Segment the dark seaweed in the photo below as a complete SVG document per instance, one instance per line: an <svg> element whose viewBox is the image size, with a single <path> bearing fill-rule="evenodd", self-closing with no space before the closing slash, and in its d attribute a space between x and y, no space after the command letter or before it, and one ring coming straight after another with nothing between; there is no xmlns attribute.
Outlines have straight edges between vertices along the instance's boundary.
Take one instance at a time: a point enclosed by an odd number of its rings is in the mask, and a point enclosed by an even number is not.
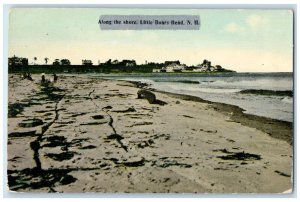
<svg viewBox="0 0 300 202"><path fill-rule="evenodd" d="M68 174L71 170L57 169L49 170L29 169L25 169L20 171L16 171L8 170L8 185L10 189L10 190L15 191L22 189L30 188L33 189L39 189L45 187L49 187L50 191L55 192L52 187L57 186L57 184L65 185L70 184L76 181L77 179L72 176Z"/></svg>
<svg viewBox="0 0 300 202"><path fill-rule="evenodd" d="M224 160L240 160L244 161L251 160L261 160L261 156L260 155L247 153L241 152L236 152L238 153L230 152L232 153L225 156L219 156L216 158L220 158Z"/></svg>
<svg viewBox="0 0 300 202"><path fill-rule="evenodd" d="M248 90L243 90L238 93L245 94L253 94L258 95L275 96L284 96L293 97L293 91L288 90L284 91L265 90L261 89L258 90L254 89L246 89Z"/></svg>

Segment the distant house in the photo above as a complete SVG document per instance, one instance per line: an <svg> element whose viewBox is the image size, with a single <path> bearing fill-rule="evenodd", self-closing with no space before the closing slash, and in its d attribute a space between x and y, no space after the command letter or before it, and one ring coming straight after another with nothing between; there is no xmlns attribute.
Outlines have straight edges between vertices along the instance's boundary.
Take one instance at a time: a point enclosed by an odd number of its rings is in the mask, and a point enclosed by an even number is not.
<svg viewBox="0 0 300 202"><path fill-rule="evenodd" d="M118 60L117 60L115 60L110 63L115 65L120 63L119 62Z"/></svg>
<svg viewBox="0 0 300 202"><path fill-rule="evenodd" d="M195 72L208 72L213 70L215 68L211 66L211 62L205 59L204 61L203 59L203 63L195 66L196 67L192 70Z"/></svg>
<svg viewBox="0 0 300 202"><path fill-rule="evenodd" d="M180 65L180 61L178 60L176 61L165 61L165 65L167 66L173 64L175 64Z"/></svg>
<svg viewBox="0 0 300 202"><path fill-rule="evenodd" d="M71 64L70 60L66 59L63 59L60 61L61 65L71 65Z"/></svg>
<svg viewBox="0 0 300 202"><path fill-rule="evenodd" d="M171 63L173 64L168 64L170 65L166 66L166 72L182 72L184 70L185 66L180 64L175 63Z"/></svg>
<svg viewBox="0 0 300 202"><path fill-rule="evenodd" d="M193 72L204 72L204 69L200 68L197 68L197 65L196 68L193 69Z"/></svg>
<svg viewBox="0 0 300 202"><path fill-rule="evenodd" d="M160 71L161 72L167 72L166 67L162 67Z"/></svg>
<svg viewBox="0 0 300 202"><path fill-rule="evenodd" d="M207 67L211 67L211 61L209 61L205 59L202 64L202 66L206 68Z"/></svg>
<svg viewBox="0 0 300 202"><path fill-rule="evenodd" d="M58 59L55 59L53 63L53 65L57 66L61 65L66 66L67 65L71 65L71 64L70 60L66 59L60 59L62 60Z"/></svg>
<svg viewBox="0 0 300 202"><path fill-rule="evenodd" d="M134 60L122 60L121 64L128 67L136 66L136 61Z"/></svg>
<svg viewBox="0 0 300 202"><path fill-rule="evenodd" d="M202 67L202 71L207 71L205 72L210 71L211 71L211 62L205 59L201 65Z"/></svg>
<svg viewBox="0 0 300 202"><path fill-rule="evenodd" d="M223 70L222 66L218 65L215 66L215 71L222 71Z"/></svg>
<svg viewBox="0 0 300 202"><path fill-rule="evenodd" d="M161 72L161 69L153 69L152 72L155 73Z"/></svg>
<svg viewBox="0 0 300 202"><path fill-rule="evenodd" d="M53 63L53 65L60 65L60 60L59 59L55 59Z"/></svg>
<svg viewBox="0 0 300 202"><path fill-rule="evenodd" d="M169 61L164 62L168 64L169 65L165 65L160 69L156 69L158 68L153 69L152 72L181 72L185 71L185 70L187 66L184 64L180 64L180 62L178 61L173 62L175 63L169 63ZM158 64L157 66L159 66Z"/></svg>
<svg viewBox="0 0 300 202"><path fill-rule="evenodd" d="M14 56L10 58L8 58L8 65L11 66L28 66L28 60L27 58L23 58Z"/></svg>
<svg viewBox="0 0 300 202"><path fill-rule="evenodd" d="M82 65L87 66L92 66L93 64L91 60L85 60L87 59L83 60L82 61Z"/></svg>

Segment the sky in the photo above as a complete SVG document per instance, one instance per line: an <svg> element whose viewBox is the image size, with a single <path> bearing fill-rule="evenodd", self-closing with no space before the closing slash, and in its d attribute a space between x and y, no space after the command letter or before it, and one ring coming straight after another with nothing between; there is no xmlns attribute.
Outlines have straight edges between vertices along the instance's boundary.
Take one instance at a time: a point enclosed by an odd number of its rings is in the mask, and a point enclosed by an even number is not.
<svg viewBox="0 0 300 202"><path fill-rule="evenodd" d="M167 60L179 60L186 65L198 65L205 59L211 60L212 65L217 65L240 72L293 72L293 14L292 10L238 9L144 9L136 8L132 9L102 8L12 8L9 14L9 56L27 57L30 63L34 62L32 58L37 57L37 63L44 64L46 56L51 63L57 58L61 59L66 58L70 60L72 64L81 64L82 59L91 59L94 64L112 59L112 60L133 59L139 64L150 62L163 62ZM200 30L101 30L98 23L100 15L199 15L201 23Z"/></svg>

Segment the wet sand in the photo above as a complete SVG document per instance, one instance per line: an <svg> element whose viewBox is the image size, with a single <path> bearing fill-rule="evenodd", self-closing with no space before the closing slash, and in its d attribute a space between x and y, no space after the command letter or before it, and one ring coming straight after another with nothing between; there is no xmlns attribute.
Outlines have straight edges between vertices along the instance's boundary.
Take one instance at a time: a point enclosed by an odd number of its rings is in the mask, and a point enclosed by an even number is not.
<svg viewBox="0 0 300 202"><path fill-rule="evenodd" d="M34 81L20 80L19 76L11 74L9 78L8 153L8 183L10 190L21 192L68 192L129 193L280 193L292 188L292 133L292 123L284 122L251 115L245 115L239 107L210 102L194 97L155 91L156 98L161 101L151 105L146 99L137 99L138 87L144 87L130 82L95 79L78 76L59 76L58 82L47 86L41 86L39 75L33 75Z"/></svg>

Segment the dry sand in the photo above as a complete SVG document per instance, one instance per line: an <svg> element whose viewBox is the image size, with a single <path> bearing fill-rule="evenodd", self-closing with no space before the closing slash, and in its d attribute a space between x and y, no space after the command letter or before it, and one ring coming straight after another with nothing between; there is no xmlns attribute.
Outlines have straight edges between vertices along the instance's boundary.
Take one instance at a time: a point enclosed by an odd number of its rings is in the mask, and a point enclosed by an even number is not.
<svg viewBox="0 0 300 202"><path fill-rule="evenodd" d="M8 136L8 183L10 190L21 192L60 192L147 193L280 193L292 188L292 177L293 149L291 144L292 134L291 123L282 123L257 117L255 122L249 120L233 106L207 102L196 98L160 92L155 92L156 97L167 105L150 104L144 99L137 99L137 86L131 82L94 79L78 76L59 76L58 82L47 87L40 85L40 75L33 75L34 81L24 80L12 73L9 77L9 101ZM270 121L269 131L263 128Z"/></svg>

